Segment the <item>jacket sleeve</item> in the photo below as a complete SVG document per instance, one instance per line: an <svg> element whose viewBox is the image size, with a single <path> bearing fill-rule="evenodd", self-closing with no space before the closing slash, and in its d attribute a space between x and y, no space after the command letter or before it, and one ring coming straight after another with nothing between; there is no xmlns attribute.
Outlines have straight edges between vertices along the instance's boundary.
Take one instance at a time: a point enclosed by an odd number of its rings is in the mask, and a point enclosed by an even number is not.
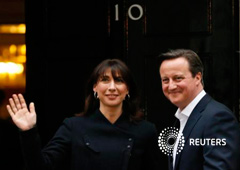
<svg viewBox="0 0 240 170"><path fill-rule="evenodd" d="M69 119L65 119L63 123L57 131L54 136L44 148L42 149L40 136L39 135L37 127L34 127L34 128L27 131L21 131L20 134L20 139L23 151L23 154L27 169L32 170L50 170L54 169L62 164L69 154L71 142L71 132L70 123Z"/></svg>
<svg viewBox="0 0 240 170"><path fill-rule="evenodd" d="M204 140L208 139L208 143L205 144L203 148L204 166L203 170L208 170L212 169L219 170L239 170L240 168L239 159L240 161L240 130L239 125L236 120L234 116L231 112L227 110L223 110L223 111L218 112L212 116L211 117L206 125L204 132Z"/></svg>

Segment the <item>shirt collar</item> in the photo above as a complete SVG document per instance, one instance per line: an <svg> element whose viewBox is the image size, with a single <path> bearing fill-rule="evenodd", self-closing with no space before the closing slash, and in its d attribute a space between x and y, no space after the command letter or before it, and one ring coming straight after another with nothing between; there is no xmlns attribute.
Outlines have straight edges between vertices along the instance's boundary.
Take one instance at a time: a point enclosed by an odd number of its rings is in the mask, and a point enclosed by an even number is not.
<svg viewBox="0 0 240 170"><path fill-rule="evenodd" d="M203 90L194 98L195 99L191 101L182 111L178 108L177 112L175 113L175 117L179 119L186 118L188 118L195 107L204 96L207 93Z"/></svg>

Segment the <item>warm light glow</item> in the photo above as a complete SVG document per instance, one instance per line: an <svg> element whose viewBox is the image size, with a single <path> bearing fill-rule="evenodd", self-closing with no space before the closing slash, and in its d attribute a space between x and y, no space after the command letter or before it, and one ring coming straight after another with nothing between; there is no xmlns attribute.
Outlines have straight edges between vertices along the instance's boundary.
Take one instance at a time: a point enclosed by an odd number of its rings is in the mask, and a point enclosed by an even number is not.
<svg viewBox="0 0 240 170"><path fill-rule="evenodd" d="M7 74L5 73L10 74L19 74L23 73L24 69L24 66L22 64L18 64L11 62L0 62L0 74Z"/></svg>
<svg viewBox="0 0 240 170"><path fill-rule="evenodd" d="M26 45L25 44L23 45L19 45L18 48L18 54L22 55L26 55Z"/></svg>
<svg viewBox="0 0 240 170"><path fill-rule="evenodd" d="M10 54L15 54L17 50L17 46L13 44L9 47Z"/></svg>
<svg viewBox="0 0 240 170"><path fill-rule="evenodd" d="M9 49L8 48L4 48L2 52L2 56L5 57L5 58L9 56Z"/></svg>
<svg viewBox="0 0 240 170"><path fill-rule="evenodd" d="M26 30L26 28L25 24L19 24L18 27L18 32L24 34L25 34Z"/></svg>
<svg viewBox="0 0 240 170"><path fill-rule="evenodd" d="M0 89L20 89L18 88L24 89L26 86L26 75L25 71L26 67L26 47L24 37L25 32L26 34L26 28L25 24L0 24L0 35L2 39L1 38L0 51Z"/></svg>
<svg viewBox="0 0 240 170"><path fill-rule="evenodd" d="M14 44L10 44L12 45L2 47L1 49L0 47L0 61L5 62L23 63L26 63L26 45L24 44L18 45ZM2 52L2 56L1 54Z"/></svg>
<svg viewBox="0 0 240 170"><path fill-rule="evenodd" d="M20 56L18 56L16 62L21 63L26 63L26 56L24 55Z"/></svg>
<svg viewBox="0 0 240 170"><path fill-rule="evenodd" d="M25 24L4 24L0 25L0 33L13 34L25 34L26 30L26 28Z"/></svg>

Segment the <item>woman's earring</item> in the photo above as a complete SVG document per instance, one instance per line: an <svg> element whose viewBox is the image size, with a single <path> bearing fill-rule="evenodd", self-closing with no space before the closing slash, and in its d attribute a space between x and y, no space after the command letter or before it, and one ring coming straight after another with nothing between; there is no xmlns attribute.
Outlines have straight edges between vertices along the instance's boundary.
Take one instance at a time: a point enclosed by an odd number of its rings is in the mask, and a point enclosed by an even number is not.
<svg viewBox="0 0 240 170"><path fill-rule="evenodd" d="M94 91L94 98L97 99L98 99L98 96L96 91Z"/></svg>
<svg viewBox="0 0 240 170"><path fill-rule="evenodd" d="M127 101L128 100L130 99L130 95L128 93L126 96Z"/></svg>

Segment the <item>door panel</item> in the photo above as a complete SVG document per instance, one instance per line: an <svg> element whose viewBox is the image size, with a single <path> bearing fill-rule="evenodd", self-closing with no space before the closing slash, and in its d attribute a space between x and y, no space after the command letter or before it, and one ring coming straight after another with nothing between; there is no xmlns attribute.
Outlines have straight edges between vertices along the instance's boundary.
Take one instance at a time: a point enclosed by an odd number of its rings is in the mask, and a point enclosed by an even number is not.
<svg viewBox="0 0 240 170"><path fill-rule="evenodd" d="M196 0L198 1L184 0L176 1L172 0L164 1L159 1L155 0L150 2L146 1L146 35L163 35L168 34L166 35L179 34L192 34L201 33L207 34L211 32L211 22L212 0Z"/></svg>

